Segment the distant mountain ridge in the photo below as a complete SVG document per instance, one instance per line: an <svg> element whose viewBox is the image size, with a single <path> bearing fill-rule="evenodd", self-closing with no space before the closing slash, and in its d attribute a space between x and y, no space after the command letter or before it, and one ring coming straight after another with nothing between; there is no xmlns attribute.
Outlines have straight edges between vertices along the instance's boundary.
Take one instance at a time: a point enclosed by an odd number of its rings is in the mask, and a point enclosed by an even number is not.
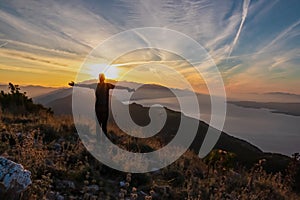
<svg viewBox="0 0 300 200"><path fill-rule="evenodd" d="M277 113L295 116L300 116L300 102L298 103L287 103L269 102L263 102L245 101L229 101L228 103L234 104L234 105L247 108L261 109L262 108L271 109L272 114L273 113Z"/></svg>
<svg viewBox="0 0 300 200"><path fill-rule="evenodd" d="M278 95L291 96L300 98L300 94L289 93L285 92L267 92L269 93L265 93L263 94L272 95Z"/></svg>
<svg viewBox="0 0 300 200"><path fill-rule="evenodd" d="M33 98L34 102L42 104L46 106L49 104L51 104L52 101L58 100L67 96L71 95L72 93L72 88L63 88L65 89L61 89L55 90L50 92Z"/></svg>
<svg viewBox="0 0 300 200"><path fill-rule="evenodd" d="M48 87L41 86L35 85L29 85L25 86L20 86L21 88L21 92L26 92L26 93L30 98L34 98L42 95L46 95L54 91L59 90L62 88ZM8 86L8 84L0 84L0 91L2 90L6 92L9 91Z"/></svg>

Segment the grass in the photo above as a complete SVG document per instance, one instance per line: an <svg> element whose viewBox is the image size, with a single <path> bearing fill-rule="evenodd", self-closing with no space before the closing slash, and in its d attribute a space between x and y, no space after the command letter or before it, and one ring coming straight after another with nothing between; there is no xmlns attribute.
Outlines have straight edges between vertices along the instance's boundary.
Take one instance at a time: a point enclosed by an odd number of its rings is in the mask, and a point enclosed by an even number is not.
<svg viewBox="0 0 300 200"><path fill-rule="evenodd" d="M98 161L86 150L77 134L71 117L65 116L58 117L48 113L38 115L14 115L7 113L1 113L0 130L0 154L22 165L32 173L32 183L27 190L20 194L19 199L47 199L62 197L66 199L187 199L191 200L202 199L300 199L299 195L292 190L296 174L294 173L299 165L299 157L292 162L285 173L267 174L263 168L265 160L261 160L249 170L242 167L233 169L233 154L219 150L213 151L209 156L202 160L192 152L188 151L178 160L166 168L154 172L142 174L130 174L117 171L106 166ZM162 142L157 139L136 141L131 138L126 138L118 128L113 125L108 128L115 137L115 143L125 149L137 152L148 152L162 147Z"/></svg>

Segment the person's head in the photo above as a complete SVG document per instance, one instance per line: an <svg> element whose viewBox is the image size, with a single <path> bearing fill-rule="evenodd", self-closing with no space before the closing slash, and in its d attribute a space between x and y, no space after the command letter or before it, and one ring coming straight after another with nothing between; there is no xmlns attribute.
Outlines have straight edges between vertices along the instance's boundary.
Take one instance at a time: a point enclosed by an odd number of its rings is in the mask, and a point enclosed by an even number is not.
<svg viewBox="0 0 300 200"><path fill-rule="evenodd" d="M100 83L104 82L105 80L105 75L102 73L99 74L99 79Z"/></svg>

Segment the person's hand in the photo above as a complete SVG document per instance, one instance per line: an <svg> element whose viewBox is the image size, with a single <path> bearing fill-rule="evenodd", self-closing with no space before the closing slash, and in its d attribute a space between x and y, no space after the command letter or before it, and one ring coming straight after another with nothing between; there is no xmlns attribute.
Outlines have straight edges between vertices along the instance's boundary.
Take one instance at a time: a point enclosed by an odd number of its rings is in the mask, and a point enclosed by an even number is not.
<svg viewBox="0 0 300 200"><path fill-rule="evenodd" d="M72 81L69 83L67 84L73 87L75 85L74 81Z"/></svg>

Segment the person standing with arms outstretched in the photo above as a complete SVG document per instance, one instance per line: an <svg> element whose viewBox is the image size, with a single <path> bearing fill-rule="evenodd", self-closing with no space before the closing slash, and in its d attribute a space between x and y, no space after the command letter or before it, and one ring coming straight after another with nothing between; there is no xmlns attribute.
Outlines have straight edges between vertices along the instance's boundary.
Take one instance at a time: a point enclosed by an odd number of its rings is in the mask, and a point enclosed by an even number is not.
<svg viewBox="0 0 300 200"><path fill-rule="evenodd" d="M99 82L96 84L92 84L88 85L84 84L75 84L73 81L68 84L71 86L84 87L92 89L95 89L95 95L96 99L95 104L95 111L97 119L105 135L107 135L107 123L109 115L109 90L112 89L125 89L129 91L127 92L132 92L136 90L127 87L117 86L114 85L110 83L106 83L105 80L105 76L103 73L99 73ZM98 133L99 135L99 131L95 131Z"/></svg>

